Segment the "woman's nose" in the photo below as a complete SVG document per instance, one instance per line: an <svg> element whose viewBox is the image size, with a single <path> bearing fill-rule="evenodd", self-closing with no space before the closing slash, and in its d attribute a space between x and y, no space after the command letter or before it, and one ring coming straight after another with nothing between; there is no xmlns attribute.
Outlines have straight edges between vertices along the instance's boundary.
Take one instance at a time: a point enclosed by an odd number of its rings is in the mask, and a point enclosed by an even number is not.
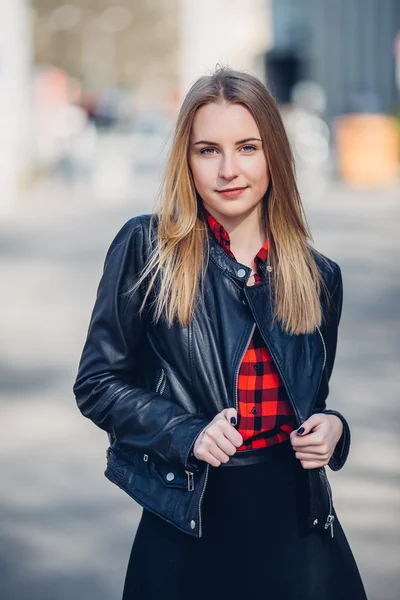
<svg viewBox="0 0 400 600"><path fill-rule="evenodd" d="M229 180L233 179L237 176L239 171L237 162L235 158L232 154L226 154L222 156L220 165L219 176L224 179Z"/></svg>

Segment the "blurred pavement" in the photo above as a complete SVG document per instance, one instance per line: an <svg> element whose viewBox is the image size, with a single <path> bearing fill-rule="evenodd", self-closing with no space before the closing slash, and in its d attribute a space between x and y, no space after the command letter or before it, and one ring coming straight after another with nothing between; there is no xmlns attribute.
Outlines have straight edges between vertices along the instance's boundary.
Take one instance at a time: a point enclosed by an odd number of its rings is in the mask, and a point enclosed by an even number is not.
<svg viewBox="0 0 400 600"><path fill-rule="evenodd" d="M108 436L80 415L71 392L106 252L116 232L130 216L151 211L157 186L157 171L138 173L127 193L116 185L100 197L84 180L72 185L59 181L44 182L23 196L13 213L0 218L0 273L2 284L0 379L3 430L0 439L2 478L0 541L0 596L2 600L120 600L125 571L141 508L103 477ZM337 360L328 404L343 411L352 426L353 440L349 461L342 472L328 474L332 483L336 509L353 550L367 589L369 600L399 600L399 572L399 411L398 407L399 293L399 237L400 185L373 192L349 190L340 182L310 174L300 174L300 186L317 248L341 264L344 279L345 297Z"/></svg>

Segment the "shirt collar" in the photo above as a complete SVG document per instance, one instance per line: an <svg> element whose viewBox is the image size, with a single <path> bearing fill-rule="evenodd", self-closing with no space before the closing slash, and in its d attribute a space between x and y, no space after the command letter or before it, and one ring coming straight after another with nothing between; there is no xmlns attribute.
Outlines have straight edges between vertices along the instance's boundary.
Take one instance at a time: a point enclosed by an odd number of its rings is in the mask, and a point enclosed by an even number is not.
<svg viewBox="0 0 400 600"><path fill-rule="evenodd" d="M203 210L204 210L209 227L214 235L215 238L219 244L233 259L235 257L230 249L230 238L229 234L221 224L211 215L207 209L203 205ZM254 258L254 262L255 261L263 263L267 260L269 242L267 237L265 242L258 252Z"/></svg>

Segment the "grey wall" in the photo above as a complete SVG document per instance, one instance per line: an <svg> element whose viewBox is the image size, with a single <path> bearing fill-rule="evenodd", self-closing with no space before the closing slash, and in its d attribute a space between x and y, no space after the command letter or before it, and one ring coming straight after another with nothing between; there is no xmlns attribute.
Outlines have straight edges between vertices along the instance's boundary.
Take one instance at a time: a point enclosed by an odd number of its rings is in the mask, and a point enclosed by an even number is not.
<svg viewBox="0 0 400 600"><path fill-rule="evenodd" d="M378 103L381 110L388 112L399 99L395 84L395 71L393 49L393 41L396 33L400 28L400 0L272 0L274 42L277 49L295 49L304 61L303 75L321 84L327 93L327 119L348 110L359 98L354 99L354 94L366 91L370 93L369 98L363 98L363 104L372 106Z"/></svg>

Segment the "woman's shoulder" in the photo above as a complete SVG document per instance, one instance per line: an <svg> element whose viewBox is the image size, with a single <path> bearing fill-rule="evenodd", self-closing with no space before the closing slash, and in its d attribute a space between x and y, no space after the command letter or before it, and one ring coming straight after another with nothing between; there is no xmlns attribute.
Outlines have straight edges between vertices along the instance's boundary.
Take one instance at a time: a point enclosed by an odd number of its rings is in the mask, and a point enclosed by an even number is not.
<svg viewBox="0 0 400 600"><path fill-rule="evenodd" d="M149 253L153 235L149 235L150 231L150 226L152 214L140 214L130 218L122 224L114 235L106 255L106 264L112 258L118 262L124 257L135 256L136 260L144 262Z"/></svg>
<svg viewBox="0 0 400 600"><path fill-rule="evenodd" d="M333 291L340 282L342 278L341 273L341 269L338 263L323 254L315 249L316 248L311 248L312 255L319 270L329 289Z"/></svg>
<svg viewBox="0 0 400 600"><path fill-rule="evenodd" d="M120 232L131 233L138 230L148 231L152 222L156 222L157 218L157 214L148 213L144 213L132 217L127 220L121 227L118 233Z"/></svg>
<svg viewBox="0 0 400 600"><path fill-rule="evenodd" d="M157 223L157 214L144 213L132 217L122 224L114 236L113 245L117 244L123 241L130 242L136 241L141 244L149 239L150 228L153 234L154 233L154 229Z"/></svg>

